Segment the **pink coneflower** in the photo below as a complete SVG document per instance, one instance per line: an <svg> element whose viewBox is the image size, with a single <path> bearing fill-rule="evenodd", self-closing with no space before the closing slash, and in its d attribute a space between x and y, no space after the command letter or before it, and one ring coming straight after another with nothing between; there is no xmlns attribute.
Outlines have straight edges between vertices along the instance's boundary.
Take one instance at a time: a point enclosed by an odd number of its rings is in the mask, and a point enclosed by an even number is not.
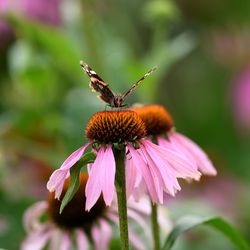
<svg viewBox="0 0 250 250"><path fill-rule="evenodd" d="M161 146L167 149L171 149L177 152L187 159L193 167L193 169L198 169L201 173L209 175L215 175L217 174L216 170L206 154L198 145L185 136L180 133L176 132L174 128L174 124L173 120L171 116L163 106L157 105L150 105L146 106L137 107L133 108L142 119L145 123L148 134L154 140ZM179 174L187 173L185 177L188 177L188 173L191 169L186 167L181 170ZM178 171L176 174L178 175Z"/></svg>
<svg viewBox="0 0 250 250"><path fill-rule="evenodd" d="M61 24L60 2L59 0L35 0L37 1L31 0L0 0L0 14L14 13L16 14L23 15L28 18L52 25L57 25Z"/></svg>
<svg viewBox="0 0 250 250"><path fill-rule="evenodd" d="M84 194L88 177L86 173L80 174L80 186L77 192L71 201L67 205L60 215L59 210L61 202L54 198L55 193L50 193L47 201L38 202L28 209L24 216L24 222L25 228L28 234L21 247L22 250L39 250L49 246L49 249L74 249L74 244L76 249L88 249L92 244L95 250L108 250L113 235L112 226L118 224L117 204L115 199L112 203L110 207L106 207L102 198L100 197L89 213L84 210L85 203ZM149 203L144 200L137 203L129 199L128 204L128 215L129 219L132 224L129 230L131 244L133 245L134 249L143 250L147 249L147 244L150 246L150 241L149 228L146 221L150 212L150 208ZM169 223L168 218L161 213L158 218L162 223L162 229L169 230ZM133 229L132 225L135 225L143 230L144 235L138 236ZM66 193L69 183L69 179L67 179L62 191L62 197ZM145 241L145 236L149 237L146 245ZM47 221L42 221L41 218L47 218Z"/></svg>
<svg viewBox="0 0 250 250"><path fill-rule="evenodd" d="M60 0L0 0L0 35L1 39L0 48L2 51L6 50L11 43L15 40L15 35L11 26L1 17L10 13L13 15L20 15L24 16L29 19L45 23L49 25L58 26L62 24L62 18L60 8Z"/></svg>
<svg viewBox="0 0 250 250"><path fill-rule="evenodd" d="M55 191L55 197L59 198L61 194L64 181L69 175L70 168L81 158L85 151L90 146L95 149L96 155L96 160L89 168L89 179L86 186L86 210L90 210L102 193L105 204L109 206L113 199L115 191L115 185L116 164L114 152L121 151L126 152L126 172L130 189L134 189L138 183L137 179L143 179L146 188L153 202L158 203L163 203L163 194L167 193L174 195L176 191L180 189L177 177L190 178L199 178L199 173L186 158L173 150L164 148L153 143L149 140L145 139L146 132L144 123L135 111L127 110L122 111L107 111L97 112L90 120L86 128L86 134L90 142L73 153L66 159L60 168L53 173L47 185L48 190Z"/></svg>
<svg viewBox="0 0 250 250"><path fill-rule="evenodd" d="M239 126L240 126L249 132L250 130L250 65L249 65L243 70L242 70L234 80L234 83L232 89L233 106L235 118L235 120Z"/></svg>

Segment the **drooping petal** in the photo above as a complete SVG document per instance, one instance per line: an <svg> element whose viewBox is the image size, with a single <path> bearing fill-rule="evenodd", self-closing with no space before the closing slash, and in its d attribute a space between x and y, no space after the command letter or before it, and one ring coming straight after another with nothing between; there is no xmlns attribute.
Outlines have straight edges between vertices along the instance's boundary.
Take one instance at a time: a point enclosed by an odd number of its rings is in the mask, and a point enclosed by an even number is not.
<svg viewBox="0 0 250 250"><path fill-rule="evenodd" d="M144 161L146 162L150 172L152 176L152 178L157 195L158 199L158 201L161 205L163 202L163 197L164 181L161 173L160 172L158 167L156 167L154 163L149 156L146 150L142 147L138 150L140 152L141 156L143 156Z"/></svg>
<svg viewBox="0 0 250 250"><path fill-rule="evenodd" d="M47 188L50 192L54 192L55 190L55 198L59 199L60 196L62 191L65 180L69 175L70 168L78 161L80 160L86 149L86 148L91 144L89 143L84 146L80 148L71 154L63 163L60 168L53 172L53 173L50 177L50 178L47 184Z"/></svg>
<svg viewBox="0 0 250 250"><path fill-rule="evenodd" d="M99 225L95 225L92 229L91 234L94 242L95 250L108 250L109 248L109 244L111 240L112 236L112 230L111 225L108 224L105 220L101 219L99 221Z"/></svg>
<svg viewBox="0 0 250 250"><path fill-rule="evenodd" d="M53 234L50 239L48 246L48 250L51 250L58 249L58 246L60 246L64 232L59 228L58 227L54 227Z"/></svg>
<svg viewBox="0 0 250 250"><path fill-rule="evenodd" d="M89 176L88 180L86 184L85 193L86 199L85 210L89 211L97 201L101 193L100 176L101 167L104 151L104 146L101 146L100 150L98 151L97 156L94 162L89 169Z"/></svg>
<svg viewBox="0 0 250 250"><path fill-rule="evenodd" d="M161 158L161 162L167 166L167 169L171 171L176 177L181 178L189 178L197 180L199 179L201 175L196 166L189 162L187 158L179 153L174 151L167 148L162 147L158 145L154 144L148 140L145 140L143 143L146 147L149 152L150 152L150 156L159 158L156 162L158 162Z"/></svg>
<svg viewBox="0 0 250 250"><path fill-rule="evenodd" d="M126 187L127 197L129 197L134 189L136 184L137 174L137 169L135 165L134 167L133 161L131 159L131 155L127 153L125 162L126 180Z"/></svg>
<svg viewBox="0 0 250 250"><path fill-rule="evenodd" d="M44 249L44 248L53 234L53 230L55 230L48 225L50 224L43 224L36 230L35 230L28 234L28 235L21 245L21 250L39 250Z"/></svg>
<svg viewBox="0 0 250 250"><path fill-rule="evenodd" d="M45 212L48 207L48 205L47 201L41 201L36 203L26 210L26 211L23 218L23 223L25 228L27 232L29 232L34 229L35 229L41 225L40 220L39 220L41 215Z"/></svg>
<svg viewBox="0 0 250 250"><path fill-rule="evenodd" d="M148 167L140 155L132 146L128 144L127 147L132 157L131 158L132 162L133 161L134 166L136 166L138 170L141 174L146 185L148 191L153 202L158 202L159 200L159 198L157 194L152 175Z"/></svg>
<svg viewBox="0 0 250 250"><path fill-rule="evenodd" d="M110 206L114 196L115 190L115 160L111 145L108 145L103 155L103 159L101 165L102 163L100 174L100 182L102 190L103 196L104 201L107 206Z"/></svg>
<svg viewBox="0 0 250 250"><path fill-rule="evenodd" d="M159 146L154 144L149 141L145 140L146 141L143 141L140 149L143 153L145 157L144 161L145 160L150 168L153 170L158 172L158 177L161 181L162 189L163 187L164 191L174 196L176 191L181 189L180 188L180 187L175 174L173 172L168 162L164 157L166 155L162 155L158 152L160 147ZM163 202L163 194L162 192L162 196L161 205Z"/></svg>
<svg viewBox="0 0 250 250"><path fill-rule="evenodd" d="M57 169L59 170L55 170L50 177L50 178L47 184L47 189L51 192L55 191L55 199L59 199L62 192L63 186L66 179L69 173L69 170L65 170Z"/></svg>
<svg viewBox="0 0 250 250"><path fill-rule="evenodd" d="M160 136L158 136L157 139L158 145L171 150L174 151L181 153L184 157L185 156L192 165L195 166L196 169L198 169L197 163L196 162L193 156L189 154L187 150L183 147L178 147L178 144L170 143L170 141Z"/></svg>
<svg viewBox="0 0 250 250"><path fill-rule="evenodd" d="M104 201L107 206L110 206L114 196L115 188L115 183L114 185L115 177L115 161L112 149L113 148L109 145L105 151L105 146L101 145L100 150L98 151L96 159L89 170L89 178L87 182L85 191L86 197L86 210L89 211L97 201L102 191Z"/></svg>
<svg viewBox="0 0 250 250"><path fill-rule="evenodd" d="M212 163L209 159L205 152L195 143L185 136L179 133L175 132L174 131L169 137L170 142L180 148L185 148L183 149L189 157L193 157L197 164L200 171L205 174L210 175L214 175L218 174Z"/></svg>
<svg viewBox="0 0 250 250"><path fill-rule="evenodd" d="M69 250L73 249L71 247L71 241L69 233L65 231L62 237L59 248L57 249L62 250Z"/></svg>
<svg viewBox="0 0 250 250"><path fill-rule="evenodd" d="M150 215L151 211L151 207L149 199L145 196L144 196L139 200L141 201L135 201L132 199L128 199L128 207L129 209L134 211L146 217Z"/></svg>
<svg viewBox="0 0 250 250"><path fill-rule="evenodd" d="M76 231L76 241L77 249L82 250L88 250L89 246L88 242L87 237L84 232L83 230L79 229L77 230Z"/></svg>
<svg viewBox="0 0 250 250"><path fill-rule="evenodd" d="M139 250L145 250L146 246L145 242L137 236L137 235L132 228L129 228L129 237L131 244L131 246L132 244L134 248L132 249Z"/></svg>

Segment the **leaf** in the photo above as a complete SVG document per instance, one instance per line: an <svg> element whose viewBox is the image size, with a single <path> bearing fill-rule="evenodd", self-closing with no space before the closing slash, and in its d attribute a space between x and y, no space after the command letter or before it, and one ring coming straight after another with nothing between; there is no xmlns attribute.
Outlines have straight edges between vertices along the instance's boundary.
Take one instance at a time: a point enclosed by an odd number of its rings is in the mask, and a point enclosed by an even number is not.
<svg viewBox="0 0 250 250"><path fill-rule="evenodd" d="M243 250L250 250L250 247L246 241L237 229L236 229L230 224L221 218L219 217L215 217L203 218L192 216L188 216L181 218L176 224L176 225L170 233L167 238L162 249L163 250L167 250L171 249L177 239L178 236L198 226L203 225L209 226L219 231L227 237L238 249Z"/></svg>
<svg viewBox="0 0 250 250"><path fill-rule="evenodd" d="M74 196L78 189L80 185L80 181L79 176L80 176L81 168L85 165L90 164L88 163L93 163L96 157L94 153L90 152L86 152L88 153L85 153L81 160L76 163L70 170L70 183L67 191L61 203L60 210L60 214L61 214L66 205L69 203Z"/></svg>
<svg viewBox="0 0 250 250"><path fill-rule="evenodd" d="M62 72L67 73L71 80L73 78L77 82L79 82L79 79L82 79L82 71L80 68L79 63L80 59L79 54L79 50L75 44L70 39L65 33L58 28L45 25L41 23L28 20L24 18L11 15L6 16L7 20L15 30L17 35L22 37L36 47L38 51L41 50L52 57L52 61Z"/></svg>

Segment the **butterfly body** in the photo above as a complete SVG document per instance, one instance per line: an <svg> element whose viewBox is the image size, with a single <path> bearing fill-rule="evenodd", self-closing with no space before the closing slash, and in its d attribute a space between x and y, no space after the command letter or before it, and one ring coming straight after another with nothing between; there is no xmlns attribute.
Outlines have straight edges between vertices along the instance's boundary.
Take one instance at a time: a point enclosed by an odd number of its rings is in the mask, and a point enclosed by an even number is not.
<svg viewBox="0 0 250 250"><path fill-rule="evenodd" d="M126 93L122 94L114 94L109 87L109 85L102 80L102 78L98 76L96 72L90 68L87 64L80 60L80 64L84 71L86 72L90 79L90 83L89 85L93 91L99 92L101 96L98 96L98 98L108 104L110 107L115 108L119 108L124 107L126 106L125 101L125 97L131 94L138 85L143 80L154 71L155 71L156 67L155 67L148 72L140 79L134 84L132 86Z"/></svg>

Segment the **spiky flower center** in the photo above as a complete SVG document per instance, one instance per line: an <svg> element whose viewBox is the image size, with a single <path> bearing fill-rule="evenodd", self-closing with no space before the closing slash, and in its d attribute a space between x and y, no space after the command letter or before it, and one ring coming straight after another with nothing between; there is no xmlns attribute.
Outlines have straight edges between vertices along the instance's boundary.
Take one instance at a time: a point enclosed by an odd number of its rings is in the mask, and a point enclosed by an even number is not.
<svg viewBox="0 0 250 250"><path fill-rule="evenodd" d="M150 105L146 106L134 107L133 110L138 114L145 124L148 136L149 135L158 135L169 132L173 127L174 125L173 119L169 113L163 106L159 105Z"/></svg>
<svg viewBox="0 0 250 250"><path fill-rule="evenodd" d="M85 195L85 188L88 177L88 175L83 172L80 176L80 186L73 198L66 206L61 214L59 213L61 202L68 188L69 184L69 179L66 180L62 192L61 201L54 198L54 193L50 193L48 199L48 212L51 219L60 227L69 229L78 228L82 228L88 233L93 223L104 214L106 207L104 202L102 198L100 198L93 208L89 212L85 211L85 204L86 200Z"/></svg>
<svg viewBox="0 0 250 250"><path fill-rule="evenodd" d="M122 111L104 111L98 112L91 118L86 127L86 135L90 140L95 141L102 143L117 143L132 142L140 139L146 136L146 130L145 126L143 122L136 112L129 110L124 110Z"/></svg>

